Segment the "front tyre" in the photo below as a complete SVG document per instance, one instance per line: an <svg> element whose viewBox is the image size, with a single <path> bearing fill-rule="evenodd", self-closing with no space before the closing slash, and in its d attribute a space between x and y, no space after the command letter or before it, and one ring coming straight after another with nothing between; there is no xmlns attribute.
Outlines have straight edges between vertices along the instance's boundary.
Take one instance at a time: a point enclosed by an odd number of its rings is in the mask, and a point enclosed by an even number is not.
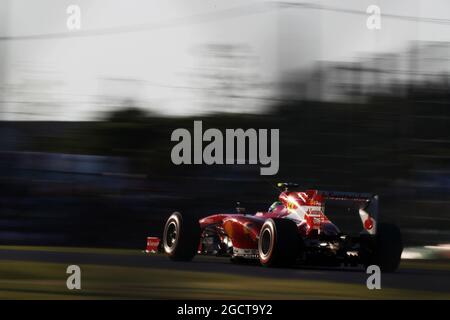
<svg viewBox="0 0 450 320"><path fill-rule="evenodd" d="M191 261L197 252L200 236L200 226L197 220L189 217L178 212L174 212L168 219L165 225L163 236L163 246L164 252L168 255L171 260L178 261Z"/></svg>
<svg viewBox="0 0 450 320"><path fill-rule="evenodd" d="M298 232L297 225L292 220L284 219L268 219L261 228L258 243L258 249L260 261L263 266L271 267L286 266L290 266L295 263L300 251L300 238Z"/></svg>

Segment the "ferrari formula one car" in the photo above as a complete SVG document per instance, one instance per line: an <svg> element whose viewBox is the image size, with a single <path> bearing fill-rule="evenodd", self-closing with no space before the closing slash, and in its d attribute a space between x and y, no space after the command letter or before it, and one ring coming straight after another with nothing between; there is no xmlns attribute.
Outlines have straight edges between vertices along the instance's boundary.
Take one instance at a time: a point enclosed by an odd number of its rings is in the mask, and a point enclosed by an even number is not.
<svg viewBox="0 0 450 320"><path fill-rule="evenodd" d="M278 201L272 204L267 212L258 212L253 215L245 213L245 209L238 205L237 213L217 213L198 220L175 211L167 220L162 238L152 237L147 238L147 252L163 251L174 261L190 261L196 254L220 256L230 256L233 262L258 261L264 266L287 266L295 264L337 266L378 265L382 271L393 272L398 268L403 248L400 230L396 225L378 223L378 195L368 194L312 190L300 191L295 183L281 183L277 185L281 190ZM353 218L357 220L355 233L343 233L336 224L329 219L332 213L325 210L328 205L338 202L354 208Z"/></svg>

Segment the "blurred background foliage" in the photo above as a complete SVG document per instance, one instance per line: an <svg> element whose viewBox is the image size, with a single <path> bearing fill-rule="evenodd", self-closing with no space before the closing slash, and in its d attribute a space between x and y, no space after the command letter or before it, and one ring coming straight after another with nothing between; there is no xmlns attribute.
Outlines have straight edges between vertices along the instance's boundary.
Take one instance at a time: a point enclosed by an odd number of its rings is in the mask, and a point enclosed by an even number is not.
<svg viewBox="0 0 450 320"><path fill-rule="evenodd" d="M234 212L235 201L242 201L250 211L266 210L278 194L273 185L278 181L296 181L306 188L380 193L382 219L399 223L407 245L440 243L450 241L450 104L450 88L447 80L438 84L410 85L405 95L380 94L367 97L364 103L354 103L299 100L282 100L275 102L271 112L260 114L214 113L205 116L165 117L147 112L135 106L129 99L120 110L104 114L102 121L72 122L3 122L1 126L2 135L0 165L1 202L0 241L4 243L133 247L143 247L146 236L160 233L165 219L174 210L187 211L198 216L226 210ZM177 128L193 129L193 120L203 120L203 130L210 128L280 128L280 170L276 176L259 176L259 165L189 165L176 166L171 163L170 152L175 143L170 141L171 132Z"/></svg>

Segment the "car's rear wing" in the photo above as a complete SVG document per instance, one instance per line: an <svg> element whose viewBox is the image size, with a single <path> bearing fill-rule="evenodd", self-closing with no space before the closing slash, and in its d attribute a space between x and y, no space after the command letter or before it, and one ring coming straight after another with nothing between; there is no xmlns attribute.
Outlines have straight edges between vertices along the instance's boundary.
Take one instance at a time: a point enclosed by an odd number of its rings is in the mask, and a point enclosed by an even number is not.
<svg viewBox="0 0 450 320"><path fill-rule="evenodd" d="M369 193L340 192L336 191L319 191L319 194L323 197L325 201L350 202L356 205L360 216L363 228L363 232L366 232L370 234L376 234L376 226L378 219L378 195Z"/></svg>

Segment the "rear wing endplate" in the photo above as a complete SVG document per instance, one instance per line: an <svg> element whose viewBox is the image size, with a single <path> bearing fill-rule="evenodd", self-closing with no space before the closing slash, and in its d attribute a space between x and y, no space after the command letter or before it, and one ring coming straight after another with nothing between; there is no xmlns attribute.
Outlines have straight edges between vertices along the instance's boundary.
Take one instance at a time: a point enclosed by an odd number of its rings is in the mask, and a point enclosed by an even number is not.
<svg viewBox="0 0 450 320"><path fill-rule="evenodd" d="M376 227L378 219L378 202L379 198L377 194L365 193L344 192L328 191L319 191L319 193L325 200L338 201L348 201L356 204L358 209L361 220L363 227L364 232L371 234L376 234Z"/></svg>

